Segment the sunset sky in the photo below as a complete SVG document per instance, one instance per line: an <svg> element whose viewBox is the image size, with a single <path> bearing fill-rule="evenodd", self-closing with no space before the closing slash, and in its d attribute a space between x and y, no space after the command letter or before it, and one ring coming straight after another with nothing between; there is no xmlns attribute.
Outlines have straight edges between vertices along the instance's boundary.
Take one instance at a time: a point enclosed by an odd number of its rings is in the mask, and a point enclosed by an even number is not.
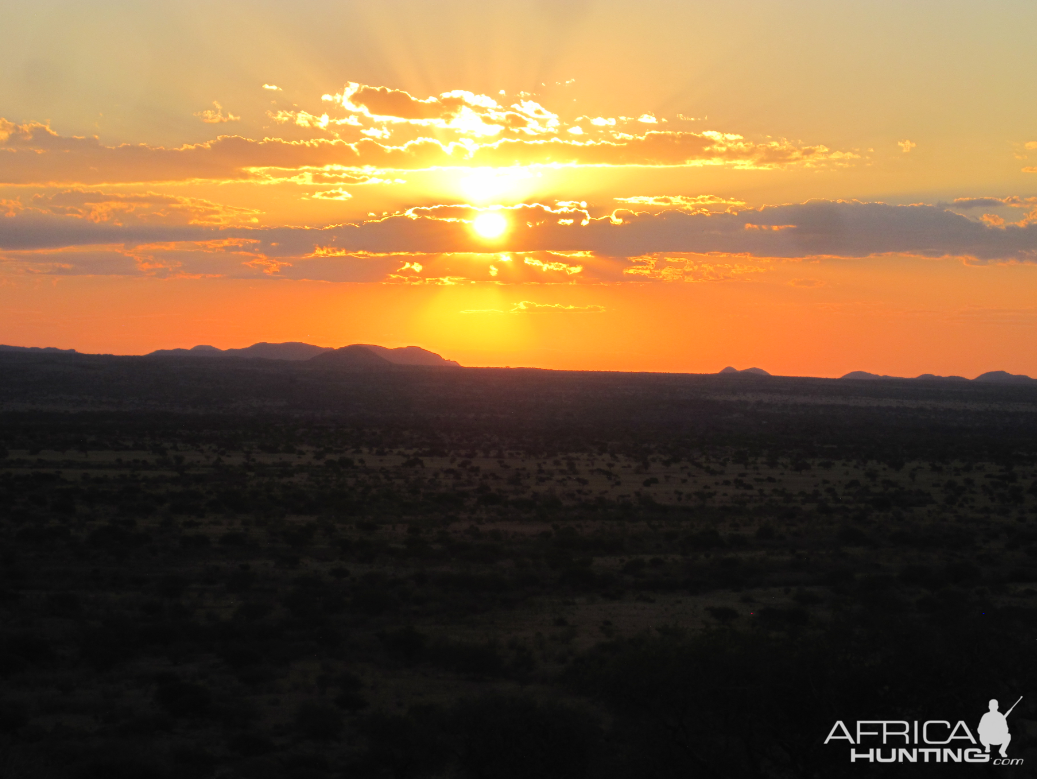
<svg viewBox="0 0 1037 779"><path fill-rule="evenodd" d="M0 343L126 354L205 343L224 348L264 341L420 345L463 364L580 369L714 372L728 364L790 375L837 376L854 369L895 375L1037 373L1037 8L1031 0L983 2L819 2L384 0L377 2L113 2L5 3L0 45Z"/></svg>

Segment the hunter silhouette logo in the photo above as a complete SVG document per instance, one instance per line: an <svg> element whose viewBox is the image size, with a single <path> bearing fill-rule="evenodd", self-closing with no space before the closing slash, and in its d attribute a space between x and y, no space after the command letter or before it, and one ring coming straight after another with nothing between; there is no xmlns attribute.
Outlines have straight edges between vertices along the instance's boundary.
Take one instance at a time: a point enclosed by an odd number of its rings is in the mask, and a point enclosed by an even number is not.
<svg viewBox="0 0 1037 779"><path fill-rule="evenodd" d="M833 726L823 744L843 740L850 744L850 762L889 763L988 763L999 766L1023 765L1023 758L1008 758L1007 749L1012 740L1007 718L1022 700L1022 696L1002 715L996 698L989 701L988 712L983 715L976 730L978 741L963 719L953 724L946 720L907 721L897 720L859 720L853 732L840 719ZM992 759L991 746L999 746L999 756Z"/></svg>
<svg viewBox="0 0 1037 779"><path fill-rule="evenodd" d="M1011 737L1007 722L1007 718L1022 699L1021 695L1019 699L1003 716L998 710L998 701L992 698L989 702L989 711L983 715L977 729L980 741L989 754L991 745L1000 745L999 753L1002 758L1007 757L1006 750L1011 741Z"/></svg>

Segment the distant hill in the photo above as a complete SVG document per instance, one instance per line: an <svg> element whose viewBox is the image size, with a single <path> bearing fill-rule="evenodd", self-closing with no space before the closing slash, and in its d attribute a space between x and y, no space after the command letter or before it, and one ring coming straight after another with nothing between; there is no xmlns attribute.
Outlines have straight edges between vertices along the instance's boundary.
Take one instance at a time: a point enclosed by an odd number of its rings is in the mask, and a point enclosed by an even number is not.
<svg viewBox="0 0 1037 779"><path fill-rule="evenodd" d="M389 348L375 345L361 344L362 347L368 349L389 362L400 365L448 366L455 367L461 367L457 361L447 360L437 354L416 346Z"/></svg>
<svg viewBox="0 0 1037 779"><path fill-rule="evenodd" d="M330 347L322 347L300 342L271 343L261 342L245 348L225 350L225 354L256 358L283 360L308 360L319 354L330 350Z"/></svg>
<svg viewBox="0 0 1037 779"><path fill-rule="evenodd" d="M382 369L399 366L460 367L456 361L447 360L436 354L417 347L403 347L392 349L375 345L355 344L340 348L326 351L311 358L310 362L317 365L332 365L358 370Z"/></svg>
<svg viewBox="0 0 1037 779"><path fill-rule="evenodd" d="M923 374L916 377L917 380L934 381L942 381L965 382L969 381L967 378L955 375L947 376L942 376L930 374Z"/></svg>
<svg viewBox="0 0 1037 779"><path fill-rule="evenodd" d="M901 378L885 375L879 375L864 371L853 371L841 377L841 379L862 380L873 380L886 379Z"/></svg>
<svg viewBox="0 0 1037 779"><path fill-rule="evenodd" d="M320 353L331 350L329 347L322 347L299 342L274 343L260 342L248 347L222 350L212 346L200 345L187 349L180 348L154 351L146 356L195 356L255 358L281 360L308 360Z"/></svg>
<svg viewBox="0 0 1037 779"><path fill-rule="evenodd" d="M977 382L1005 384L1024 384L1037 383L1037 380L1025 375L1016 375L1003 371L992 371L980 375L973 380Z"/></svg>
<svg viewBox="0 0 1037 779"><path fill-rule="evenodd" d="M355 370L390 369L395 365L365 345L350 345L345 347L328 351L313 357L309 362L315 365L322 365L333 366Z"/></svg>
<svg viewBox="0 0 1037 779"><path fill-rule="evenodd" d="M45 353L57 353L74 354L79 353L74 349L61 349L53 347L27 347L4 345L0 345L0 351L5 352L22 352Z"/></svg>
<svg viewBox="0 0 1037 779"><path fill-rule="evenodd" d="M739 370L731 366L727 366L718 373L721 374L745 374L765 376L771 376L770 373L762 369L755 367Z"/></svg>
<svg viewBox="0 0 1037 779"><path fill-rule="evenodd" d="M839 379L865 380L894 379L912 381L968 382L967 378L959 376L940 376L932 374L923 374L913 379L875 374L863 371L854 371L844 375ZM1015 375L1002 371L991 371L983 374L970 381L982 383L1013 384L1024 384L1037 383L1037 380L1024 375Z"/></svg>
<svg viewBox="0 0 1037 779"><path fill-rule="evenodd" d="M296 361L310 360L323 355L339 355L333 360L340 362L364 363L369 367L382 364L461 367L456 361L446 360L439 355L416 346L390 348L368 344L357 344L337 349L298 342L273 343L261 342L248 347L222 350L213 346L201 345L186 349L180 348L176 349L156 350L146 356L151 357L225 357ZM377 361L368 360L365 354L377 357Z"/></svg>
<svg viewBox="0 0 1037 779"><path fill-rule="evenodd" d="M159 350L154 351L144 356L152 357L155 356L221 356L225 353L216 347L205 345L198 345L189 349L180 348Z"/></svg>

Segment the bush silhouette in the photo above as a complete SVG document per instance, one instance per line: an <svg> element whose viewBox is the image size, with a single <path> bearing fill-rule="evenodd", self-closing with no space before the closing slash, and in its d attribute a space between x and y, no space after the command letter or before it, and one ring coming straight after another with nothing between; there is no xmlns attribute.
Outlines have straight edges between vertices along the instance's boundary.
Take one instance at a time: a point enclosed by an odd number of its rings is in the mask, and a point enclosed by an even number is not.
<svg viewBox="0 0 1037 779"><path fill-rule="evenodd" d="M413 664L421 658L428 640L427 636L421 633L412 626L408 626L398 629L381 633L378 636L386 651L392 656L408 664Z"/></svg>
<svg viewBox="0 0 1037 779"><path fill-rule="evenodd" d="M192 683L180 681L170 681L162 684L156 689L155 700L162 709L173 717L191 719L203 717L209 714L212 702L209 690L203 686Z"/></svg>
<svg viewBox="0 0 1037 779"><path fill-rule="evenodd" d="M458 744L460 774L470 778L522 779L537 777L545 779L575 779L589 775L593 756L599 736L596 726L586 715L561 705L537 702L531 699L493 695L476 700L460 703L451 714L450 729Z"/></svg>
<svg viewBox="0 0 1037 779"><path fill-rule="evenodd" d="M731 624L739 615L736 610L730 607L721 606L719 607L706 607L709 614L719 623L723 625Z"/></svg>
<svg viewBox="0 0 1037 779"><path fill-rule="evenodd" d="M435 708L428 707L410 711L407 716L377 712L367 717L357 725L367 742L367 747L356 773L377 776L390 776L396 779L413 779L437 775L448 762L450 750L442 730L441 713Z"/></svg>
<svg viewBox="0 0 1037 779"><path fill-rule="evenodd" d="M329 741L339 737L343 727L343 719L339 711L328 703L321 701L303 701L295 712L294 723L295 732L304 738L319 741Z"/></svg>

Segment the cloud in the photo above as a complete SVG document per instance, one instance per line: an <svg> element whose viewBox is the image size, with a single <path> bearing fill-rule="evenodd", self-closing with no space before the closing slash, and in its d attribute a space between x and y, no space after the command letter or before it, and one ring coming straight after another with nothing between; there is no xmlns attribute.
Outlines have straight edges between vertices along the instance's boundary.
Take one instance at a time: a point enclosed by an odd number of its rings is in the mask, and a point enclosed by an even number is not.
<svg viewBox="0 0 1037 779"><path fill-rule="evenodd" d="M532 257L527 257L523 259L524 264L538 269L544 272L553 271L564 273L568 275L580 274L583 270L583 265L572 265L558 261L546 261Z"/></svg>
<svg viewBox="0 0 1037 779"><path fill-rule="evenodd" d="M464 135L479 137L495 136L508 131L530 135L539 135L556 132L560 124L557 116L534 101L521 100L509 106L503 106L493 98L463 90L454 90L423 99L416 98L405 91L350 82L341 93L322 96L325 101L338 104L348 112L382 123L402 123L453 130Z"/></svg>
<svg viewBox="0 0 1037 779"><path fill-rule="evenodd" d="M996 226L932 205L897 206L881 203L819 200L733 212L691 213L680 210L641 212L622 210L596 218L581 208L526 204L497 210L509 221L509 230L488 252L486 242L473 233L470 222L481 210L468 206L445 205L415 208L386 217L322 228L283 227L130 221L120 225L111 219L89 220L87 206L73 205L75 214L61 214L62 204L45 202L46 209L26 207L0 219L0 248L12 251L121 244L129 245L226 240L251 241L255 255L294 264L305 258L317 263L330 257L397 256L393 269L400 267L399 255L418 255L428 277L457 277L512 282L541 280L562 283L628 280L675 280L706 281L742 278L753 272L750 258L863 258L876 255L964 258L971 262L1037 262L1037 221L1028 220ZM491 262L499 275L489 274Z"/></svg>
<svg viewBox="0 0 1037 779"><path fill-rule="evenodd" d="M261 87L265 90L274 91L282 91L281 88L275 85L271 84L264 83Z"/></svg>
<svg viewBox="0 0 1037 779"><path fill-rule="evenodd" d="M732 262L709 256L684 254L651 255L631 258L632 266L624 269L624 274L633 280L654 280L668 282L687 282L692 283L738 281L748 280L751 275L762 272L764 267L745 262Z"/></svg>
<svg viewBox="0 0 1037 779"><path fill-rule="evenodd" d="M822 145L804 146L780 139L756 143L734 134L654 130L638 134L621 133L611 138L505 138L479 143L466 139L447 142L425 136L392 146L367 137L349 142L334 137L292 141L275 138L256 140L226 134L211 141L171 148L141 144L103 145L98 138L60 136L44 123L15 124L0 118L0 184L78 184L135 183L207 180L269 180L271 170L279 170L286 179L294 172L326 170L371 176L377 171L420 170L443 167L499 167L533 165L612 166L725 166L743 169L767 169L796 166L842 165L857 159L856 153L833 151Z"/></svg>
<svg viewBox="0 0 1037 779"><path fill-rule="evenodd" d="M19 208L35 214L70 217L116 226L153 224L158 225L207 225L216 226L254 223L258 221L258 210L224 205L201 199L149 192L139 193L113 193L93 190L69 189L59 192L33 194L25 207L18 201Z"/></svg>
<svg viewBox="0 0 1037 779"><path fill-rule="evenodd" d="M136 259L115 247L109 249L105 247L92 247L86 250L78 248L48 252L0 252L0 272L4 275L49 276L73 276L84 275L117 276L140 275L141 269Z"/></svg>
<svg viewBox="0 0 1037 779"><path fill-rule="evenodd" d="M200 241L133 245L117 245L37 251L0 251L0 275L97 276L138 276L158 278L210 278L325 281L334 282L373 283L386 281L399 265L398 257L342 256L319 258L272 258L258 250L256 241Z"/></svg>
<svg viewBox="0 0 1037 779"><path fill-rule="evenodd" d="M537 303L532 301L524 300L515 304L509 313L551 312L598 313L602 313L607 310L601 305L593 305L581 306L557 304L545 304Z"/></svg>
<svg viewBox="0 0 1037 779"><path fill-rule="evenodd" d="M724 198L712 195L706 195L688 196L679 195L675 196L649 196L615 197L615 201L630 205L687 208L699 208L711 206L729 206L744 207L746 203L740 200Z"/></svg>
<svg viewBox="0 0 1037 779"><path fill-rule="evenodd" d="M1003 198L989 197L957 198L951 203L938 203L940 207L950 208L959 210L1008 208L1017 209L1027 209L1028 213L1021 218L1010 224L1020 227L1024 227L1037 221L1037 197L1029 197L1009 196ZM1007 220L1002 215L987 213L979 217L981 221L993 227L1000 227L1006 224Z"/></svg>
<svg viewBox="0 0 1037 779"><path fill-rule="evenodd" d="M908 153L918 146L916 143L906 139L896 142L901 149L903 153Z"/></svg>
<svg viewBox="0 0 1037 779"><path fill-rule="evenodd" d="M307 186L337 184L362 185L397 184L407 183L404 179L386 179L360 173L352 169L333 165L320 168L311 167L291 168L251 168L249 172L255 181L262 183L290 183Z"/></svg>
<svg viewBox="0 0 1037 779"><path fill-rule="evenodd" d="M240 121L240 117L234 115L229 112L224 116L222 106L214 100L213 104L216 110L208 109L193 114L200 118L206 123L215 124Z"/></svg>
<svg viewBox="0 0 1037 779"><path fill-rule="evenodd" d="M619 210L606 217L591 217L582 209L565 209L529 204L501 210L511 225L498 250L507 252L588 251L600 256L633 257L664 253L717 253L779 258L820 257L866 257L872 255L899 254L929 257L965 257L980 261L1037 261L1037 224L1013 224L998 229L937 206L815 200L804 203L742 210L736 213L691 213L670 209L655 213ZM476 210L469 207L446 206L438 208L411 209L407 214L333 229L337 245L353 250L380 251L478 251L483 245L470 231L468 223Z"/></svg>
<svg viewBox="0 0 1037 779"><path fill-rule="evenodd" d="M941 203L940 205L949 205L958 209L989 208L1002 206L1019 207L1025 207L1037 203L1037 198L1021 198L1016 196L1002 198L988 197L955 198L950 204L945 204Z"/></svg>
<svg viewBox="0 0 1037 779"><path fill-rule="evenodd" d="M791 279L788 283L791 286L802 288L818 288L824 286L825 284L824 280L805 278Z"/></svg>
<svg viewBox="0 0 1037 779"><path fill-rule="evenodd" d="M351 199L352 195L344 189L338 188L339 189L326 190L313 193L310 197L314 199L333 200L339 200L339 201Z"/></svg>
<svg viewBox="0 0 1037 779"><path fill-rule="evenodd" d="M471 309L459 311L463 314L513 314L547 312L588 313L604 313L607 309L603 306L594 304L583 306L556 304L545 304L524 300L514 304L512 308L506 311L501 309Z"/></svg>
<svg viewBox="0 0 1037 779"><path fill-rule="evenodd" d="M5 217L13 217L18 213L24 210L24 206L19 199L0 199L0 213Z"/></svg>

